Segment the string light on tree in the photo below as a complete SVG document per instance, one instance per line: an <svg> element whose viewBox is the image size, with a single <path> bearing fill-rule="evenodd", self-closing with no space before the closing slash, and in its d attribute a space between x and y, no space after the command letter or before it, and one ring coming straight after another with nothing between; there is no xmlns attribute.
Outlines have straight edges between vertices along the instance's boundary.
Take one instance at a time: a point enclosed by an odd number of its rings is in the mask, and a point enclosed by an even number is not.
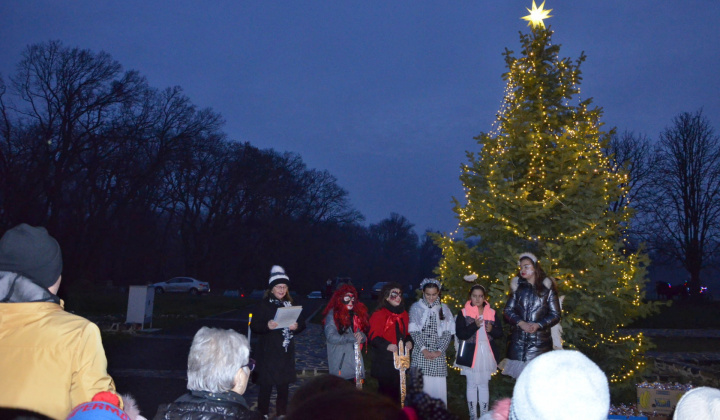
<svg viewBox="0 0 720 420"><path fill-rule="evenodd" d="M624 334L619 330L634 319L651 313L655 308L643 302L646 255L625 252L624 234L631 220L627 206L611 211L611 204L627 193L628 175L611 166L602 148L610 136L601 129L601 109L594 107L591 100L580 98L581 63L585 60L584 54L574 60L559 57L560 46L552 43L552 32L542 21L552 16L544 1L539 8L533 0L530 15L522 18L529 22L530 32L520 36L521 46L518 57L508 50L505 54L507 72L502 76L506 83L504 97L490 131L477 136L478 150L467 153L468 161L462 167L460 178L465 190L464 201L455 200L454 208L459 222L454 234L434 236L444 255L437 270L448 290L448 302L457 307L466 301L467 286L461 278L468 273L478 274L477 281L485 285L496 310L502 310L512 277L517 275L517 256L524 251L531 251L538 255L547 272L556 278L560 295L565 295L562 324L564 340L568 347L580 350L598 363L613 382L626 381L646 366L641 355L650 343L645 337ZM473 242L457 239L461 233Z"/></svg>

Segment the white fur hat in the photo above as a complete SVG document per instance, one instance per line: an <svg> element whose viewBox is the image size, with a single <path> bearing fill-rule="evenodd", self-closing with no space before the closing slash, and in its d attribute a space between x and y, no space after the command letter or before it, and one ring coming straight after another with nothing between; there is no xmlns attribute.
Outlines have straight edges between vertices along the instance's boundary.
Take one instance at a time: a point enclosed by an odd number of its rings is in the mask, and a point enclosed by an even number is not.
<svg viewBox="0 0 720 420"><path fill-rule="evenodd" d="M607 420L610 404L609 388L607 378L597 365L579 351L569 350L555 350L541 355L529 362L520 375L514 388L509 416L509 420Z"/></svg>
<svg viewBox="0 0 720 420"><path fill-rule="evenodd" d="M271 269L268 288L271 289L275 286L279 284L284 284L289 285L290 281L283 268L278 265L274 265Z"/></svg>
<svg viewBox="0 0 720 420"><path fill-rule="evenodd" d="M537 263L538 259L535 255L529 252L525 252L521 254L520 254L518 258L518 263L524 258L528 258L535 264Z"/></svg>
<svg viewBox="0 0 720 420"><path fill-rule="evenodd" d="M674 413L673 420L715 420L720 419L720 390L709 387L699 387L690 390L683 395L677 405Z"/></svg>

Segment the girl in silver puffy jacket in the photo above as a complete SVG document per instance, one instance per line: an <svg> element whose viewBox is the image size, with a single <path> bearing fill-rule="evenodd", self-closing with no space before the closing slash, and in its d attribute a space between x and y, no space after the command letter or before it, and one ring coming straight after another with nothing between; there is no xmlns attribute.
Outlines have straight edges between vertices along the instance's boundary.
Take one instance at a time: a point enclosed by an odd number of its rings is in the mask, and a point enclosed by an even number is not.
<svg viewBox="0 0 720 420"><path fill-rule="evenodd" d="M511 280L511 295L504 309L504 318L512 326L512 330L507 349L507 359L503 360L499 365L504 374L517 378L527 363L536 357L553 349L551 333L551 328L559 322L561 317L561 310L556 287L554 280L547 276L539 264L536 256L530 253L522 253L519 258L519 275Z"/></svg>

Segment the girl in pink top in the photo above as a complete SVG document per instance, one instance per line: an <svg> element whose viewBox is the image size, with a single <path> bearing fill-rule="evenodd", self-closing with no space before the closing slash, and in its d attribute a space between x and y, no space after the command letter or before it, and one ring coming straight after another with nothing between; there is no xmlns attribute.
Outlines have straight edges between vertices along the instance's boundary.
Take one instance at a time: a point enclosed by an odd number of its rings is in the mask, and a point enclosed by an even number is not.
<svg viewBox="0 0 720 420"><path fill-rule="evenodd" d="M495 319L495 312L485 300L485 290L483 286L476 284L471 287L468 299L463 310L459 312L456 318L456 338L475 344L475 353L471 367L460 366L462 375L466 376L467 384L467 400L471 420L477 419L489 410L489 392L488 383L492 375L498 368L489 341L487 333L492 330Z"/></svg>

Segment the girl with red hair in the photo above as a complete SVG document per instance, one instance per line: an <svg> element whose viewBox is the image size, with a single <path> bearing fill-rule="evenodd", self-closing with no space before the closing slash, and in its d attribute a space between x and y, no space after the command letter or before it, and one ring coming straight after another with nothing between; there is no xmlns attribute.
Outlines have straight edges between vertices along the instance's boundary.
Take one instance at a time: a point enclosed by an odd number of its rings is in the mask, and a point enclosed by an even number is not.
<svg viewBox="0 0 720 420"><path fill-rule="evenodd" d="M352 285L344 284L335 291L323 313L324 317L324 331L326 338L329 373L353 382L358 378L362 380L364 376L364 364L359 352L355 353L355 344L361 345L367 341L366 334L369 328L368 314L367 307L359 301L356 289ZM356 355L360 357L356 360Z"/></svg>

